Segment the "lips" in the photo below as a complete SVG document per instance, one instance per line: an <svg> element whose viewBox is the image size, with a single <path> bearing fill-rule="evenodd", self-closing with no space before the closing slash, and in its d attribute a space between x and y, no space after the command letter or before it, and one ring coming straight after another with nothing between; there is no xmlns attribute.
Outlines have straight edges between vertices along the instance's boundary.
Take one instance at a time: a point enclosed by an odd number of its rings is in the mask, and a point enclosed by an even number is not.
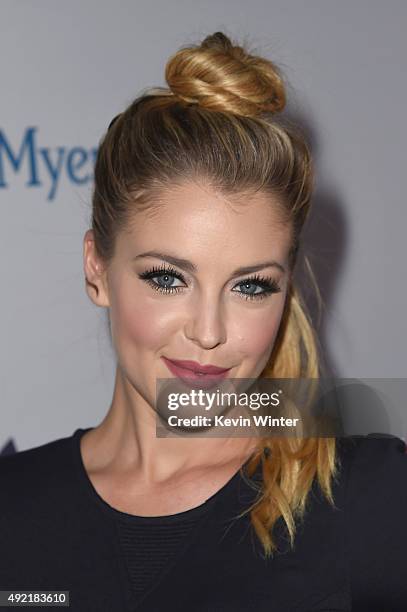
<svg viewBox="0 0 407 612"><path fill-rule="evenodd" d="M212 365L202 365L197 362L188 360L171 360L164 357L165 362L170 362L176 366L183 369L192 371L196 373L205 374L205 375L210 374L216 375L217 374L221 374L228 371L231 368L222 368Z"/></svg>
<svg viewBox="0 0 407 612"><path fill-rule="evenodd" d="M213 384L218 382L225 378L228 372L232 368L222 368L210 365L204 366L194 361L180 360L171 360L165 357L161 357L169 370L177 377L187 383L193 383L195 382L205 386Z"/></svg>

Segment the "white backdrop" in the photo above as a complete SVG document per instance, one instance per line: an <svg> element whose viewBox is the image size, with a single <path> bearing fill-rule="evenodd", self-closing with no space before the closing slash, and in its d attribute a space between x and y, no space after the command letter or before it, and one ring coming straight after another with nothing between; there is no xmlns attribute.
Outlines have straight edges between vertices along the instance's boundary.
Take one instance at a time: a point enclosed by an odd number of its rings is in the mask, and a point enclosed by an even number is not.
<svg viewBox="0 0 407 612"><path fill-rule="evenodd" d="M1 344L0 355L2 401L0 423L0 448L23 450L72 433L76 428L97 425L108 410L112 395L115 365L107 330L106 311L93 306L85 294L81 242L89 225L93 161L99 139L112 118L147 86L164 85L164 63L181 45L198 42L206 35L219 29L279 63L291 84L288 94L290 113L306 127L317 163L317 187L314 200L315 213L304 240L321 283L325 308L320 334L330 369L340 377L405 378L406 371L407 304L405 238L407 219L406 189L406 36L407 4L403 0L338 2L322 0L221 0L204 4L183 0L108 0L76 0L66 3L49 0L0 0L0 50L2 83L0 101L0 272L2 289L0 307ZM389 420L392 432L404 438L399 419Z"/></svg>

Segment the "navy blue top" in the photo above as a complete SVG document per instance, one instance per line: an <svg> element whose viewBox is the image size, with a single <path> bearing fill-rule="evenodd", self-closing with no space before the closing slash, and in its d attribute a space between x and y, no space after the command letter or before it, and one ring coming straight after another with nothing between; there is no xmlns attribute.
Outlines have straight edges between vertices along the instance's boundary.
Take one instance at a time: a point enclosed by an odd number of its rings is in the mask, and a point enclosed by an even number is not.
<svg viewBox="0 0 407 612"><path fill-rule="evenodd" d="M0 590L70 591L70 610L81 612L173 612L337 612L354 611L407 612L407 458L405 443L397 437L380 438L365 436L338 438L338 451L341 462L339 477L333 484L335 507L330 506L314 483L308 502L304 521L298 525L294 551L290 550L286 528L280 518L274 531L279 552L266 560L248 516L234 518L254 500L255 494L238 472L216 493L200 506L178 514L161 517L140 517L118 511L105 502L94 488L83 465L79 442L86 429L77 429L74 434L22 452L0 458Z"/></svg>

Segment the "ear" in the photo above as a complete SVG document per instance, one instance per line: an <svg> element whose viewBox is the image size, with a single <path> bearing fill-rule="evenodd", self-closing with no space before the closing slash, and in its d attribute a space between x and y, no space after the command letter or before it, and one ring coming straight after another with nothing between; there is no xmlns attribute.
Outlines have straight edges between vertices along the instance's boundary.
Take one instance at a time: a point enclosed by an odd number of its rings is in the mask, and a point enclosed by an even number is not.
<svg viewBox="0 0 407 612"><path fill-rule="evenodd" d="M85 232L83 247L83 259L86 288L87 293L92 302L97 306L106 307L110 306L107 281L107 274L106 269L96 252L93 230L90 229Z"/></svg>

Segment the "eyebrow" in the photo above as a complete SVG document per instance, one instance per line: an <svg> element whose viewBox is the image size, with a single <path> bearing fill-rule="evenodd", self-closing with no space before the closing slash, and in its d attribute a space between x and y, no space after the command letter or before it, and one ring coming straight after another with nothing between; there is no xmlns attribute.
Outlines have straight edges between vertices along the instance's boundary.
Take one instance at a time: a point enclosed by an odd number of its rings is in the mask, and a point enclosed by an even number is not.
<svg viewBox="0 0 407 612"><path fill-rule="evenodd" d="M189 273L193 273L197 272L197 267L191 262L185 259L176 257L172 255L155 251L147 251L134 257L133 260L149 257L160 259L178 267ZM281 272L285 273L285 267L277 261L271 260L254 265L237 268L232 274L232 278L246 274L256 272L268 267L277 267Z"/></svg>

